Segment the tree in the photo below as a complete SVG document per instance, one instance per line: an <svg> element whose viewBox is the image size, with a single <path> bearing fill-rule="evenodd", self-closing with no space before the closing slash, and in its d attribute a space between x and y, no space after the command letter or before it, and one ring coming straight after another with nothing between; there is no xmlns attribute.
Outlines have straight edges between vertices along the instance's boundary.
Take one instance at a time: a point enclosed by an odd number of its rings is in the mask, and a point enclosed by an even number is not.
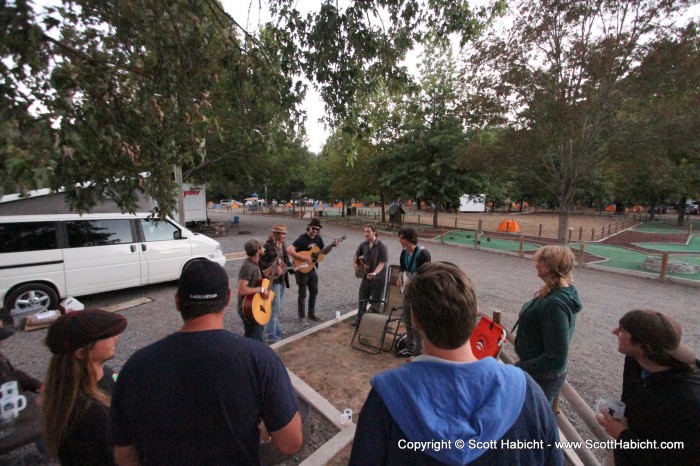
<svg viewBox="0 0 700 466"><path fill-rule="evenodd" d="M42 19L46 31L38 26L40 20L25 12L28 3L19 0L17 8L5 8L3 19L34 31L29 45L42 60L36 86L25 93L29 104L41 107L42 117L52 123L48 139L53 149L50 160L53 170L46 179L53 189L65 186L72 205L80 211L89 210L102 195L109 195L125 210L134 211L136 191L142 191L157 201L162 213L174 210L176 186L172 176L173 167L182 167L184 178L203 179L202 173L227 158L245 162L252 147L269 144L269 135L279 131L280 119L288 120L299 97L292 81L281 74L273 52L261 41L239 33L216 1L173 0L168 2L126 0L114 3L80 0L49 8ZM3 57L17 65L10 70L11 78L18 80L22 77L24 56L14 48L5 50ZM6 166L18 166L15 157L6 161ZM38 158L29 152L27 165Z"/></svg>
<svg viewBox="0 0 700 466"><path fill-rule="evenodd" d="M405 52L421 39L422 26L436 26L444 35L461 29L468 36L480 25L466 2L372 0L352 3L342 10L331 0L322 1L319 10L302 17L291 0L272 0L273 20L259 35L251 35L226 14L217 0L122 0L113 3L100 0L66 0L37 18L26 0L5 5L0 15L0 30L9 31L0 50L3 73L10 85L0 87L2 116L8 118L1 128L3 189L25 190L35 187L67 188L71 205L81 211L89 210L105 193L115 199L125 211L135 209L135 191L142 191L156 200L164 213L172 210L174 203L173 167L181 167L185 177L202 178L225 160L233 159L229 165L250 166L251 154L268 161L274 153L274 135L288 134L293 141L299 132L291 130L300 117L298 106L304 87L299 80L299 74L312 78L320 88L333 122L347 117L358 90L373 88L381 76L391 85L402 82L404 73L398 64Z"/></svg>
<svg viewBox="0 0 700 466"><path fill-rule="evenodd" d="M558 240L565 241L568 225L568 215L580 185L595 173L601 162L601 135L625 94L625 79L641 60L644 44L662 31L662 26L689 4L685 1L673 0L606 2L594 0L550 0L535 2L522 0L515 4L507 26L499 25L479 42L467 63L475 63L470 80L466 82L467 91L481 93L483 105L479 111L486 120L496 116L518 130L521 140L529 140L520 152L521 166L557 198L559 206Z"/></svg>
<svg viewBox="0 0 700 466"><path fill-rule="evenodd" d="M462 194L479 192L474 179L465 170L465 159L467 140L461 121L456 110L457 95L455 89L455 64L449 44L440 40L434 40L426 48L421 67L421 92L407 102L403 110L405 114L403 132L389 147L382 163L391 169L384 172L381 184L396 186L420 199L431 199L438 207L446 203L456 204ZM438 208L433 213L433 227L438 228Z"/></svg>
<svg viewBox="0 0 700 466"><path fill-rule="evenodd" d="M628 79L629 92L616 113L609 136L607 149L610 157L610 171L615 177L615 185L619 193L626 194L636 201L651 203L652 207L669 199L676 200L679 214L677 223L683 224L686 197L697 197L700 192L700 140L697 135L700 130L700 110L697 105L700 94L700 38L696 25L692 23L672 35L661 37L647 46L648 51L640 65Z"/></svg>

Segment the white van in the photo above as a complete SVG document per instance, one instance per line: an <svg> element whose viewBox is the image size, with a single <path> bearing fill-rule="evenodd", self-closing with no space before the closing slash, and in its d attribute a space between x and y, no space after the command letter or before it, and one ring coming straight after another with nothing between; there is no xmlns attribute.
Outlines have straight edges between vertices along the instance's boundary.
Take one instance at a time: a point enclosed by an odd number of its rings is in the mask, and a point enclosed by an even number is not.
<svg viewBox="0 0 700 466"><path fill-rule="evenodd" d="M171 219L161 221L149 219L147 213L139 214L102 213L80 215L76 214L0 216L0 304L6 317L10 312L23 313L57 308L59 300L67 296L77 296L179 279L184 264L195 258L207 258L223 266L226 261L219 243L209 237L191 232Z"/></svg>

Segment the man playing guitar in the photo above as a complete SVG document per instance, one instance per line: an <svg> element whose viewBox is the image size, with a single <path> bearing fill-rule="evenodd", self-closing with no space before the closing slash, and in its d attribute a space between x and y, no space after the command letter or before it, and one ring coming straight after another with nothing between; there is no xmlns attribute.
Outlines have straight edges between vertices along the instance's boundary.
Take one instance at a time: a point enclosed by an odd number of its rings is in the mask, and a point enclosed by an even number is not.
<svg viewBox="0 0 700 466"><path fill-rule="evenodd" d="M364 233L366 240L361 243L356 252L353 258L353 264L356 274L360 269L362 260L367 266L368 273L362 279L359 291L358 322L361 318L362 314L369 309L365 309L367 299L376 302L382 299L382 293L384 289L387 277L388 248L382 241L377 238L375 227L367 224L364 228ZM372 311L376 311L376 304L371 304Z"/></svg>
<svg viewBox="0 0 700 466"><path fill-rule="evenodd" d="M238 312L244 324L244 336L250 338L257 340L262 341L264 326L259 324L253 319L245 319L243 311L243 303L245 296L261 293L264 299L268 299L270 291L257 284L261 278L261 272L258 265L260 258L264 251L262 243L254 238L245 243L244 247L247 257L242 265L238 275Z"/></svg>
<svg viewBox="0 0 700 466"><path fill-rule="evenodd" d="M307 288L309 293L308 308L308 319L319 322L323 321L315 312L316 299L318 292L318 277L314 260L311 255L299 254L302 252L306 252L314 248L324 249L325 245L320 233L322 226L319 220L314 217L307 226L306 232L298 237L287 249L288 255L297 261L303 262L302 266L312 267L311 271L305 270L303 271L299 270L295 271L295 276L298 287L298 315L300 323L304 326L309 326L309 322L306 318L306 304Z"/></svg>

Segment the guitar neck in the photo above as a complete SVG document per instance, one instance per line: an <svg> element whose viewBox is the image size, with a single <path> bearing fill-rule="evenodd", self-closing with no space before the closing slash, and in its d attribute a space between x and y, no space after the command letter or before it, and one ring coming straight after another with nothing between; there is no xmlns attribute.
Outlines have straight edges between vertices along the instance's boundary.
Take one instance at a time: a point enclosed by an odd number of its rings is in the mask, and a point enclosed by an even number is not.
<svg viewBox="0 0 700 466"><path fill-rule="evenodd" d="M335 244L330 244L322 249L320 252L320 254L326 255L327 254L331 251L334 246L335 248Z"/></svg>

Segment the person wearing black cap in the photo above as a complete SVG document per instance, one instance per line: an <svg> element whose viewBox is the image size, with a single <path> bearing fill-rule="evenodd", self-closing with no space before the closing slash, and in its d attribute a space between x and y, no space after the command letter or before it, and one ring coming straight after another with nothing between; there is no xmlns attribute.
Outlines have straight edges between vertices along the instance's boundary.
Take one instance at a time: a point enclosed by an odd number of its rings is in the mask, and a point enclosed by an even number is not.
<svg viewBox="0 0 700 466"><path fill-rule="evenodd" d="M287 249L288 255L295 259L309 264L313 268L310 272L295 271L295 277L298 288L298 316L300 323L304 326L309 326L309 322L306 318L306 304L307 288L309 293L308 306L308 318L314 321L321 321L322 319L316 315L315 310L316 299L318 294L318 276L311 257L308 255L298 254L301 252L308 251L315 247L323 250L325 245L320 233L322 226L318 219L313 218L307 226L306 232L298 237Z"/></svg>
<svg viewBox="0 0 700 466"><path fill-rule="evenodd" d="M184 321L181 330L134 353L120 372L112 401L111 414L112 437L118 464L208 465L259 464L260 432L258 428L261 418L277 449L289 454L297 452L302 444L301 424L297 398L286 370L276 353L262 342L240 336L224 329L224 318L231 296L228 276L222 266L206 259L198 259L188 263L182 272L174 302Z"/></svg>
<svg viewBox="0 0 700 466"><path fill-rule="evenodd" d="M650 310L634 310L625 314L619 321L619 326L612 332L618 337L618 351L626 356L624 366L622 400L625 405L624 419L616 420L607 411L597 414L598 421L613 438L624 443L614 450L615 466L634 465L682 465L697 464L700 454L700 364L691 348L681 341L682 329L679 323L670 316ZM682 447L678 444L673 448L663 448L660 442L682 442Z"/></svg>
<svg viewBox="0 0 700 466"><path fill-rule="evenodd" d="M101 382L107 373L104 364L114 356L116 344L127 323L125 317L99 309L88 309L62 315L49 328L45 342L53 354L48 368L42 408L44 413L46 443L50 455L64 465L79 464L94 464L107 465L114 464L114 449L109 438L109 420L110 392L104 390L105 384Z"/></svg>
<svg viewBox="0 0 700 466"><path fill-rule="evenodd" d="M39 380L22 371L16 369L1 351L0 353L0 385L6 382L17 381L18 384L21 391L27 391L35 393L39 393L44 384ZM2 346L3 342L15 333L13 329L5 327L1 320L0 322L0 347Z"/></svg>

